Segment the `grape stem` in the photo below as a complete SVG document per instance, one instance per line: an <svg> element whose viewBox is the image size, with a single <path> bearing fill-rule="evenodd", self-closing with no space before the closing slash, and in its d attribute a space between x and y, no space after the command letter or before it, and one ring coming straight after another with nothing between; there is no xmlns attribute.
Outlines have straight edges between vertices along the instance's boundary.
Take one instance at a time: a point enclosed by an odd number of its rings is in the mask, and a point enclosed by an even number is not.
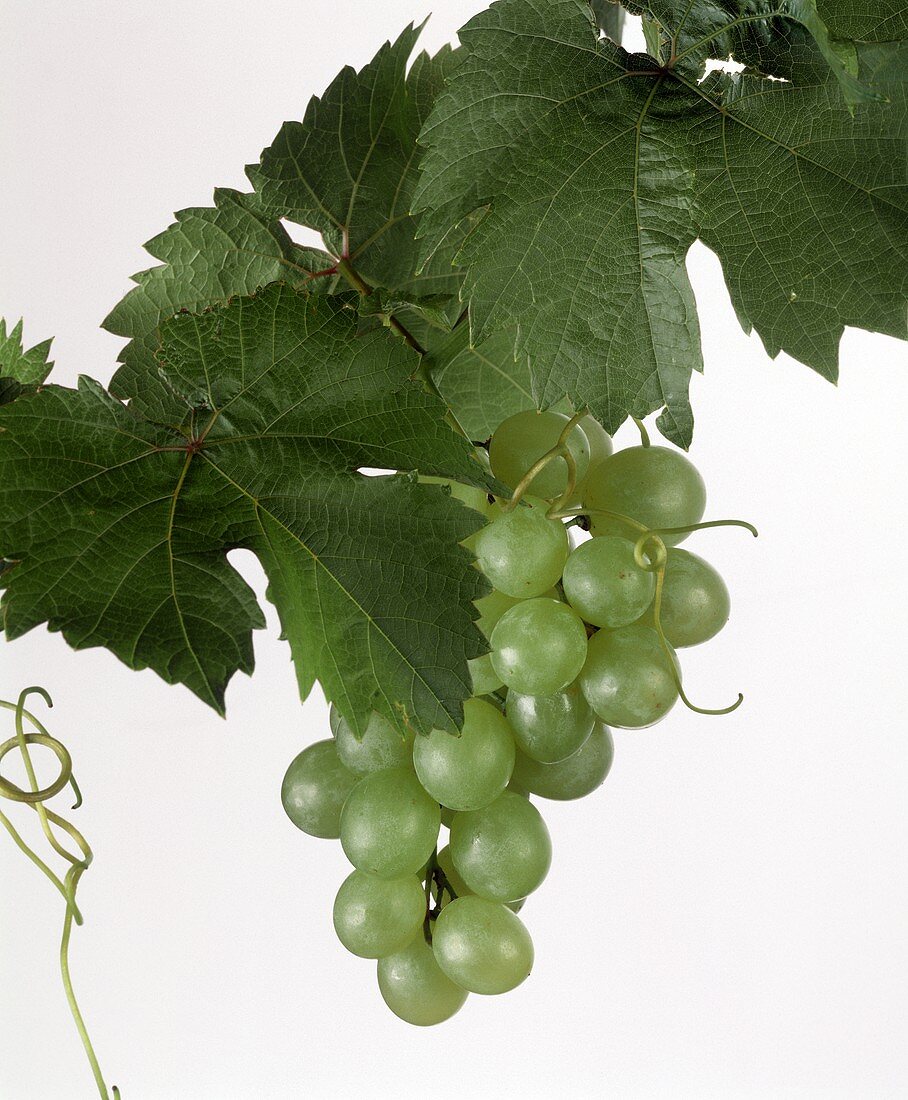
<svg viewBox="0 0 908 1100"><path fill-rule="evenodd" d="M639 430L641 438L641 445L646 448L650 447L651 443L648 431L643 421L643 420L631 415L631 418Z"/></svg>
<svg viewBox="0 0 908 1100"><path fill-rule="evenodd" d="M82 925L83 917L76 903L78 882L93 860L92 850L78 829L55 812L44 806L44 802L71 784L76 798L74 809L81 805L81 794L73 776L71 756L65 746L50 734L39 720L24 707L29 694L40 694L49 708L53 706L51 696L41 687L31 687L22 691L16 704L0 699L0 708L14 711L16 735L0 745L0 761L14 749L20 750L31 790L25 790L0 775L0 797L29 805L37 812L45 836L52 848L71 865L62 881L22 838L10 820L0 810L0 820L17 845L54 885L65 899L66 907L59 959L65 995L102 1100L119 1100L120 1092L116 1085L109 1093L74 993L69 966L69 948L73 923ZM54 753L60 766L60 773L54 782L43 788L39 787L29 748L30 743L43 745ZM54 835L53 826L65 832L74 842L79 854L74 856ZM30 733L25 730L26 719L35 727Z"/></svg>
<svg viewBox="0 0 908 1100"><path fill-rule="evenodd" d="M401 320L393 313L383 313L382 315L387 325L403 339L422 359L418 372L419 376L429 390L447 406L430 371L425 361L427 351ZM348 255L344 254L336 263L336 272L344 277L350 286L364 298L370 297L375 291L353 266ZM469 439L468 435L449 408L450 421L458 433Z"/></svg>
<svg viewBox="0 0 908 1100"><path fill-rule="evenodd" d="M562 458L566 464L568 472L566 489L553 507L570 500L576 488L577 472L576 462L567 444L570 434L588 412L585 408L575 414L566 424L554 446L537 459L517 485L510 499L502 507L503 512L510 512L516 507L534 479L547 465L558 458Z"/></svg>

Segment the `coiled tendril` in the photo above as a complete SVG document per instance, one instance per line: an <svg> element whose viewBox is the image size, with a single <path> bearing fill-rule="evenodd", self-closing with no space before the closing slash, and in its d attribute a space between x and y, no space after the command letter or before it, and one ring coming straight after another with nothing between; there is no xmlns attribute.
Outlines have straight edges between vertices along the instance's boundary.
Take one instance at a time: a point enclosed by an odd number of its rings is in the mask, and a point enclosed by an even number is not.
<svg viewBox="0 0 908 1100"><path fill-rule="evenodd" d="M83 918L76 901L77 885L93 859L92 851L79 829L43 804L70 785L75 796L74 810L81 805L82 797L73 775L71 755L63 744L51 735L39 720L24 707L28 695L39 694L50 708L54 704L44 688L30 687L23 691L15 704L0 699L0 708L15 712L15 736L0 744L0 762L16 748L20 751L30 787L28 791L0 775L0 798L29 805L36 811L44 834L54 851L70 864L62 880L28 845L5 814L0 810L0 821L20 849L42 871L64 898L66 908L60 950L61 975L69 1007L91 1067L102 1100L119 1100L120 1092L115 1085L108 1091L73 990L69 965L69 947L73 922L83 925ZM57 778L44 788L39 787L28 747L35 744L51 749L61 767ZM74 854L55 835L54 828L61 830L72 840L79 854ZM34 727L30 732L25 729L26 720Z"/></svg>
<svg viewBox="0 0 908 1100"><path fill-rule="evenodd" d="M715 527L728 526L744 527L757 537L757 529L748 522L734 519L702 522L681 527L650 529L643 524L624 515L604 509L577 508L572 503L576 489L577 475L576 464L566 443L571 431L589 411L584 408L573 416L565 426L556 444L533 464L518 484L509 500L503 504L502 510L506 512L516 507L535 477L551 462L562 457L569 468L566 489L547 511L547 518L560 520L596 515L619 521L639 533L634 550L635 560L640 567L655 574L655 591L653 605L653 624L666 657L679 697L688 708L700 714L721 715L731 713L740 706L744 698L740 691L735 702L723 708L703 708L691 702L684 690L677 660L661 625L661 608L667 558L667 549L661 536L687 533ZM642 446L649 447L650 441L645 426L634 417L641 434Z"/></svg>

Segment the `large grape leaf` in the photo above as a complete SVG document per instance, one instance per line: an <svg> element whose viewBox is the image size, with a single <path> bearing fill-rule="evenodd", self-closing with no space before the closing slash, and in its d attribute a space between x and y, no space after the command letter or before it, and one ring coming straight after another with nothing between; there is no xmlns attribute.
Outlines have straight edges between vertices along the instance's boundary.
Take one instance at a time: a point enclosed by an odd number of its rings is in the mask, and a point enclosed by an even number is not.
<svg viewBox="0 0 908 1100"><path fill-rule="evenodd" d="M234 547L253 549L264 565L305 697L316 677L360 733L371 708L422 730L456 727L470 686L466 661L484 651L470 602L487 589L460 542L475 530L480 517L443 492L408 475L368 477L356 472L362 467L424 472L484 483L468 445L443 422L444 404L410 379L418 357L381 331L357 336L355 312L343 297L308 296L277 283L258 294L196 316L185 313L163 323L159 375L118 400L87 379L75 391L51 385L0 409L0 555L17 563L4 576L3 622L11 639L46 621L75 647L106 646L132 668L151 667L169 682L182 682L220 711L231 674L252 669L251 631L263 623L253 594L225 556Z"/></svg>
<svg viewBox="0 0 908 1100"><path fill-rule="evenodd" d="M890 100L850 106L834 73L804 26L789 20L770 24L787 66L787 80L715 72L704 82L599 38L586 0L500 0L461 31L463 56L422 133L428 148L416 202L427 254L445 231L472 210L490 208L457 257L467 268L464 290L475 344L504 326L518 326L517 349L530 363L536 400L551 404L567 392L576 405L587 404L613 432L629 412L639 417L664 406L659 426L674 442L688 446L693 426L687 391L691 370L702 367L696 308L684 263L687 250L698 237L719 255L741 323L755 328L772 356L784 350L830 378L836 377L839 339L846 324L905 337L908 260L906 46L855 46L860 80ZM690 0L694 21L703 19L711 4Z"/></svg>
<svg viewBox="0 0 908 1100"><path fill-rule="evenodd" d="M54 365L48 358L52 339L47 339L26 350L23 343L23 324L21 320L8 331L5 319L0 318L0 405L13 400L26 390L42 384Z"/></svg>
<svg viewBox="0 0 908 1100"><path fill-rule="evenodd" d="M145 244L146 250L162 264L133 275L134 286L106 318L102 325L113 333L130 338L120 354L121 366L110 387L117 394L133 391L144 377L157 371L155 356L158 345L160 323L182 310L196 311L238 295L249 295L268 283L281 279L298 286L310 282L310 272L321 269L331 262L327 254L296 246L278 221L261 213L254 197L227 188L215 189L213 208L188 208L177 213L175 222Z"/></svg>
<svg viewBox="0 0 908 1100"><path fill-rule="evenodd" d="M441 333L426 341L430 348L425 363L435 384L462 430L474 441L486 441L501 421L517 412L535 408L529 369L525 359L514 359L514 332L507 330L495 333L478 346L470 346L468 325L462 324L449 333Z"/></svg>
<svg viewBox="0 0 908 1100"><path fill-rule="evenodd" d="M261 202L272 214L319 231L333 257L348 259L368 284L419 297L458 294L459 278L450 265L460 239L451 235L432 263L417 273L417 247L410 203L418 175L419 149L416 139L454 58L449 46L432 58L419 53L407 74L407 64L421 29L410 25L394 43L386 43L359 73L346 66L321 97L311 99L302 121L286 121L259 163L247 170Z"/></svg>

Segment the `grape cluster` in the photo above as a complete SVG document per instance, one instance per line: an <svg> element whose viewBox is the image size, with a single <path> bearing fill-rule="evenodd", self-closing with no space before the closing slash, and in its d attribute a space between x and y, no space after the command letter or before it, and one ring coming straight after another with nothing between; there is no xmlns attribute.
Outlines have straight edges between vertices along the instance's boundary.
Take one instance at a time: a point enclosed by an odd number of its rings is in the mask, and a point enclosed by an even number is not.
<svg viewBox="0 0 908 1100"><path fill-rule="evenodd" d="M473 686L459 738L443 731L407 738L376 712L360 739L337 709L331 711L332 738L309 746L292 761L282 785L282 802L293 823L313 836L338 838L354 869L339 889L334 906L334 928L345 947L358 956L377 960L379 989L391 1011L418 1026L438 1024L458 1011L469 992L500 995L524 981L533 965L533 944L518 911L545 879L552 858L549 832L530 796L567 801L583 797L602 784L613 762L611 727L642 728L662 719L683 694L675 650L713 637L729 616L729 593L715 569L677 544L701 522L705 506L704 482L692 464L677 451L644 443L613 454L610 436L588 414L571 418L553 411L520 413L505 420L491 438L488 457L493 475L512 490L512 497L493 498L469 486L448 483L452 494L488 521L467 543L493 590L477 601L478 625L491 651L469 663ZM565 520L588 527L593 537L573 545ZM449 843L439 848L440 826L449 828Z"/></svg>

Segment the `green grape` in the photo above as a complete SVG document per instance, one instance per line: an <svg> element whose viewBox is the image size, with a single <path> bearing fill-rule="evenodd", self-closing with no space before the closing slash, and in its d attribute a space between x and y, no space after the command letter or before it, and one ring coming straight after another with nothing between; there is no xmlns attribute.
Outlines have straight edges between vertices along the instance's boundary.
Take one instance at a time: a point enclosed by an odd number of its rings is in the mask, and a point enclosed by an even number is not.
<svg viewBox="0 0 908 1100"><path fill-rule="evenodd" d="M655 588L655 574L639 567L634 558L634 544L626 539L614 537L598 537L582 543L572 551L564 568L563 585L566 599L584 620L596 626L613 628L633 624L652 602Z"/></svg>
<svg viewBox="0 0 908 1100"><path fill-rule="evenodd" d="M476 896L469 895L457 899L442 909L433 931L433 949L436 960L445 974L458 985L472 992L489 995L505 993L519 985L531 972L534 955L532 941L526 928L518 917L503 905Z"/></svg>
<svg viewBox="0 0 908 1100"><path fill-rule="evenodd" d="M655 723L665 716L677 700L678 690L669 661L653 628L634 625L611 631L601 630L590 640L588 657L580 678L581 687L592 708L601 719L610 725L626 728L641 728Z"/></svg>
<svg viewBox="0 0 908 1100"><path fill-rule="evenodd" d="M438 851L436 859L438 865L441 869L454 895L458 897L474 894L464 881L454 866L449 845ZM523 905L526 898L521 898L507 903L507 907L514 912L519 912ZM453 900L450 891L444 890L442 899L446 904ZM437 886L433 891L433 898L437 898Z"/></svg>
<svg viewBox="0 0 908 1100"><path fill-rule="evenodd" d="M468 661L468 667L471 675L473 694L477 696L485 695L495 691L503 686L503 681L493 667L490 654L486 654Z"/></svg>
<svg viewBox="0 0 908 1100"><path fill-rule="evenodd" d="M591 530L594 535L615 535L636 541L641 532L630 526L608 517L595 515L595 509L605 509L628 517L642 524L648 529L684 526L698 523L702 519L706 502L705 486L699 473L686 457L679 452L660 446L637 446L618 451L598 465L585 482L583 497L584 506L591 510ZM675 545L686 538L686 533L662 537L666 545Z"/></svg>
<svg viewBox="0 0 908 1100"><path fill-rule="evenodd" d="M528 695L512 690L507 694L506 715L511 726L518 748L535 760L550 763L564 759L578 750L590 734L594 721L594 715L580 689L579 684L575 682L561 691L546 695Z"/></svg>
<svg viewBox="0 0 908 1100"><path fill-rule="evenodd" d="M375 712L371 714L364 735L358 739L349 723L332 704L330 711L330 720L338 756L344 765L358 777L386 768L408 765L411 759L414 734L403 736L388 720Z"/></svg>
<svg viewBox="0 0 908 1100"><path fill-rule="evenodd" d="M440 826L440 812L438 804L425 792L411 769L402 767L373 772L359 781L348 797L341 814L340 837L345 854L356 868L384 878L395 878L419 872L434 850Z"/></svg>
<svg viewBox="0 0 908 1100"><path fill-rule="evenodd" d="M530 499L528 507L520 505L509 512L502 513L474 536L474 547L478 566L495 588L507 596L529 598L538 596L554 586L561 576L569 551L568 534L562 522L545 518L546 504Z"/></svg>
<svg viewBox="0 0 908 1100"><path fill-rule="evenodd" d="M609 730L604 724L597 722L583 746L570 757L556 763L546 764L537 762L518 750L511 790L518 785L534 794L547 799L562 801L578 799L588 795L603 783L611 767L614 754L614 744Z"/></svg>
<svg viewBox="0 0 908 1100"><path fill-rule="evenodd" d="M576 612L565 604L548 598L538 598L525 601L506 612L495 627L491 639L493 667L508 687L524 694L545 695L559 691L576 679L585 661L587 649L587 637L585 627Z"/></svg>
<svg viewBox="0 0 908 1100"><path fill-rule="evenodd" d="M492 472L501 481L512 489L516 488L535 462L558 443L559 437L569 422L569 417L553 411L537 412L531 410L517 413L509 417L500 424L491 437L489 451ZM564 459L559 457L550 461L532 480L528 491L538 497L552 501L566 490L569 470ZM576 477L579 481L585 475L589 461L589 444L583 429L576 425L567 438L568 448L576 463Z"/></svg>
<svg viewBox="0 0 908 1100"><path fill-rule="evenodd" d="M467 991L449 979L438 965L432 949L421 935L401 951L380 959L377 965L378 982L381 994L388 1008L398 1017L408 1023L419 1026L432 1026L443 1022L458 1012L468 997Z"/></svg>
<svg viewBox="0 0 908 1100"><path fill-rule="evenodd" d="M342 808L358 777L348 770L339 759L334 741L329 739L312 744L295 757L284 776L281 789L282 804L290 820L301 830L316 837L337 839L340 834L340 821Z"/></svg>
<svg viewBox="0 0 908 1100"><path fill-rule="evenodd" d="M488 804L504 790L510 778L515 756L513 735L505 718L496 707L482 700L473 698L464 702L464 721L460 737L436 728L428 736L416 738L413 755L416 772L422 785L437 802L456 810L475 809Z"/></svg>
<svg viewBox="0 0 908 1100"><path fill-rule="evenodd" d="M440 809L441 824L449 829L453 818L457 811L454 810L442 805Z"/></svg>
<svg viewBox="0 0 908 1100"><path fill-rule="evenodd" d="M538 888L548 873L551 862L552 849L548 829L535 806L515 792L504 791L493 803L479 810L457 814L451 828L450 850L454 865L462 879L473 893L493 901L508 902L523 898Z"/></svg>
<svg viewBox="0 0 908 1100"><path fill-rule="evenodd" d="M489 498L485 491L475 487L440 477L425 475L420 475L418 479L421 483L444 485L449 487L451 496L460 501L468 507L487 516L489 512Z"/></svg>
<svg viewBox="0 0 908 1100"><path fill-rule="evenodd" d="M512 607L521 602L522 597L508 596L501 592L494 590L488 595L473 602L480 613L480 617L476 621L476 625L482 632L486 638L490 638L492 630L504 613ZM540 594L542 596L555 599L561 599L557 588L553 587Z"/></svg>
<svg viewBox="0 0 908 1100"><path fill-rule="evenodd" d="M426 901L423 887L416 874L392 879L384 879L355 869L342 884L335 899L333 914L334 927L341 942L351 953L366 958L380 958L401 950L421 929L426 913Z"/></svg>
<svg viewBox="0 0 908 1100"><path fill-rule="evenodd" d="M521 597L509 596L493 588L491 593L474 601L474 604L479 612L479 617L476 621L476 625L487 638L491 636L491 631L505 612L520 602Z"/></svg>
<svg viewBox="0 0 908 1100"><path fill-rule="evenodd" d="M668 550L660 611L660 623L667 639L674 648L698 645L714 637L727 622L730 611L730 598L728 590L720 574L705 560L684 549ZM653 624L653 612L651 607L640 621L648 626Z"/></svg>
<svg viewBox="0 0 908 1100"><path fill-rule="evenodd" d="M591 414L587 414L579 422L579 427L585 432L589 445L589 463L587 477L595 466L613 453L613 443L612 438Z"/></svg>

